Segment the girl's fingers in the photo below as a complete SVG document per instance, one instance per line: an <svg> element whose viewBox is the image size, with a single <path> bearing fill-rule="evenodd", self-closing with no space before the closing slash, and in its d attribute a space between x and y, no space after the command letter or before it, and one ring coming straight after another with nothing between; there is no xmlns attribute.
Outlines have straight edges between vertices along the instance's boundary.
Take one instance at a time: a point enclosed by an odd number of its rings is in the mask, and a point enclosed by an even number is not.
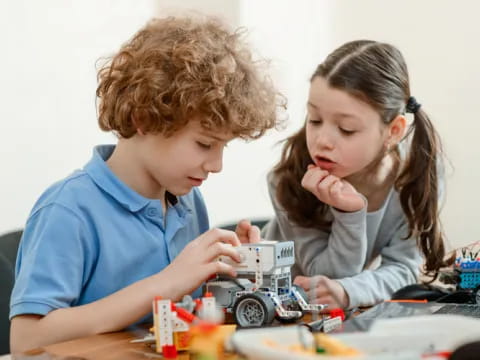
<svg viewBox="0 0 480 360"><path fill-rule="evenodd" d="M338 177L337 177L333 175L326 175L318 184L318 189L323 191L325 192L329 189L332 184L338 180Z"/></svg>
<svg viewBox="0 0 480 360"><path fill-rule="evenodd" d="M318 183L319 182L323 181L328 175L329 177L329 172L325 170L321 170L323 169L317 167L315 172L314 175Z"/></svg>
<svg viewBox="0 0 480 360"><path fill-rule="evenodd" d="M317 304L324 304L328 305L327 308L324 309L320 312L323 313L328 313L331 309L338 308L339 306L337 303L331 296L327 295L328 296L323 296L315 298L312 302L312 303Z"/></svg>
<svg viewBox="0 0 480 360"><path fill-rule="evenodd" d="M312 276L314 277L309 277L298 275L300 276L296 276L293 283L301 287L306 291L310 291L311 289L324 288L326 287L326 284L328 280L328 278L322 275Z"/></svg>
<svg viewBox="0 0 480 360"><path fill-rule="evenodd" d="M342 191L343 185L340 179L339 179L336 181L330 186L329 191L332 197L338 197Z"/></svg>
<svg viewBox="0 0 480 360"><path fill-rule="evenodd" d="M314 171L313 169L309 169L304 175L302 179L301 184L304 188L310 188L313 182L312 182Z"/></svg>
<svg viewBox="0 0 480 360"><path fill-rule="evenodd" d="M312 303L317 304L326 304L330 305L330 302L331 298L327 295L322 295L324 296L320 296L313 298Z"/></svg>
<svg viewBox="0 0 480 360"><path fill-rule="evenodd" d="M328 171L322 170L321 168L317 167L312 167L311 169L307 170L307 171L302 179L301 184L304 188L312 192L316 192L318 184L320 183L329 175Z"/></svg>
<svg viewBox="0 0 480 360"><path fill-rule="evenodd" d="M329 295L330 293L329 289L323 285L319 285L314 288L314 289L309 291L308 294L309 294L309 298L319 298L324 297Z"/></svg>
<svg viewBox="0 0 480 360"><path fill-rule="evenodd" d="M328 175L329 174L328 171L322 169L316 166L312 166L311 168L310 166L305 174L305 176L308 176L308 178L322 178Z"/></svg>
<svg viewBox="0 0 480 360"><path fill-rule="evenodd" d="M293 282L293 284L298 286L302 288L306 291L308 291L310 288L310 279L309 277L301 276L296 276Z"/></svg>

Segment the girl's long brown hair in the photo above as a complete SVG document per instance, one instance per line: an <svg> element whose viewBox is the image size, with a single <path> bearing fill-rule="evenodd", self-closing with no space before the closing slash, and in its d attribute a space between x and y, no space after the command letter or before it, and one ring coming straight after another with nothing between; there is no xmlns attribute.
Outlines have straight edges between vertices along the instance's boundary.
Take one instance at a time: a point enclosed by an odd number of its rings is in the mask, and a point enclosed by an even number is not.
<svg viewBox="0 0 480 360"><path fill-rule="evenodd" d="M411 145L403 167L395 182L395 189L399 191L401 204L409 225L409 231L406 238L414 237L425 258L424 270L426 274L436 276L440 268L451 264L453 258L445 259L444 237L442 233L439 218L439 199L437 161L441 161L441 144L433 125L426 113L421 108L415 112L411 132ZM388 124L398 115L406 112L406 105L411 95L407 67L401 52L392 45L368 40L360 40L347 43L331 53L323 63L318 66L311 79L319 76L327 80L331 87L345 91L351 95L369 104L378 111L384 123ZM279 202L287 212L290 219L300 226L327 229L332 225L326 217L328 205L319 201L315 196L301 187L301 180L311 159L306 144L306 124L299 131L287 139L279 162L273 171L278 181L276 196Z"/></svg>

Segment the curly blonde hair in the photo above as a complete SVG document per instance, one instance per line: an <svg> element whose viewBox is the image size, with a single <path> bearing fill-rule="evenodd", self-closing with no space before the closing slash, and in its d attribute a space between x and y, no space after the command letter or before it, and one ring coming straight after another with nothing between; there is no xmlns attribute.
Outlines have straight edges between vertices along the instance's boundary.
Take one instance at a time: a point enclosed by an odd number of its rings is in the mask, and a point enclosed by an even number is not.
<svg viewBox="0 0 480 360"><path fill-rule="evenodd" d="M241 40L244 31L229 32L216 18L187 18L169 17L161 19L153 19L129 41L123 45L118 53L109 59L98 72L98 87L96 93L99 100L99 127L105 131L113 131L118 137L131 138L139 129L145 133L160 133L169 136L186 125L192 117L200 115L202 127L209 130L219 129L231 132L234 136L249 139L258 138L277 124L277 107L285 107L285 100L273 87L269 77L261 74L259 65L263 62L254 61L250 52Z"/></svg>

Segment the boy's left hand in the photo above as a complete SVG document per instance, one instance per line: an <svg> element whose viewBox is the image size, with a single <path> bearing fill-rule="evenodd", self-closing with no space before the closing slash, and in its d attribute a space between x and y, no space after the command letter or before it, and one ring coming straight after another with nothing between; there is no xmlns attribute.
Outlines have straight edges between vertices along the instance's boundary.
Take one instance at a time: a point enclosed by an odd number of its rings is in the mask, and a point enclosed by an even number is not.
<svg viewBox="0 0 480 360"><path fill-rule="evenodd" d="M307 294L310 303L328 304L328 308L324 309L327 313L329 309L338 308L347 308L349 305L349 300L348 295L342 285L337 281L322 275L312 276L314 277L298 276L294 279L294 284L303 288Z"/></svg>
<svg viewBox="0 0 480 360"><path fill-rule="evenodd" d="M241 243L256 243L260 242L260 230L257 226L251 225L250 221L244 219L240 221L237 225L235 232Z"/></svg>

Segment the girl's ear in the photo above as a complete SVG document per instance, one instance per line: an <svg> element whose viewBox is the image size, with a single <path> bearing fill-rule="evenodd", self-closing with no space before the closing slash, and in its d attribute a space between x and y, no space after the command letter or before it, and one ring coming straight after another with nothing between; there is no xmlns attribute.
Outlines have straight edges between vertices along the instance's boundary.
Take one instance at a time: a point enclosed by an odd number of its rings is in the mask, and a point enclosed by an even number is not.
<svg viewBox="0 0 480 360"><path fill-rule="evenodd" d="M407 123L406 119L404 115L397 115L397 117L389 124L387 142L390 145L395 145L399 143L404 136L406 131Z"/></svg>

